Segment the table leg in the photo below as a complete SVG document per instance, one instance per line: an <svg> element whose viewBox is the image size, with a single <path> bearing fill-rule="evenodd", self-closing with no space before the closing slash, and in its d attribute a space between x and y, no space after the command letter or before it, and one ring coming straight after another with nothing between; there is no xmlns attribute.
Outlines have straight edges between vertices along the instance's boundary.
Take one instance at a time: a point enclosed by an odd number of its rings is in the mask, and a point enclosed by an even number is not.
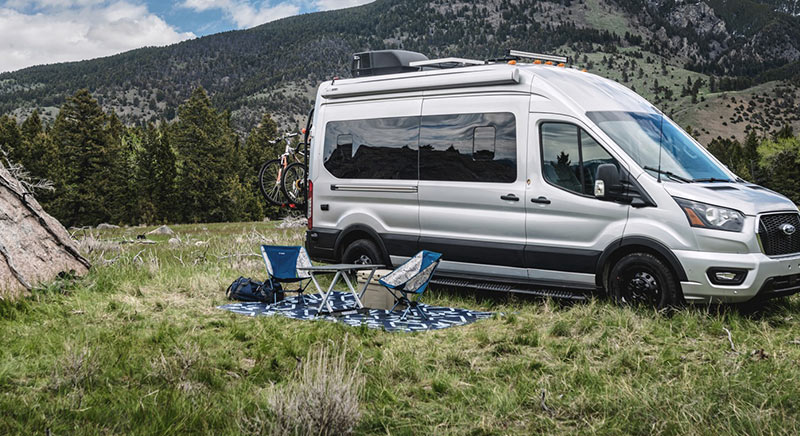
<svg viewBox="0 0 800 436"><path fill-rule="evenodd" d="M364 295L369 285L370 284L376 270L377 269L372 269L364 285L360 294L359 295L359 299L363 299L363 295Z"/></svg>
<svg viewBox="0 0 800 436"><path fill-rule="evenodd" d="M324 302L325 292L317 280L316 276L314 272L310 272L309 275L311 281L314 285L317 291L323 299Z"/></svg>
<svg viewBox="0 0 800 436"><path fill-rule="evenodd" d="M355 288L352 285L349 279L348 275L346 271L344 271L342 275L343 278L347 285L349 289L353 294L358 308L362 308L364 307Z"/></svg>
<svg viewBox="0 0 800 436"><path fill-rule="evenodd" d="M342 273L337 271L333 278L329 287L327 291L323 294L323 298L321 303L318 309L318 315L323 309L324 306L328 309L328 313L333 311L332 305L331 307L329 300L329 297L334 288L334 287ZM314 278L315 285L319 288L319 285ZM314 277L314 275L312 272L311 276Z"/></svg>

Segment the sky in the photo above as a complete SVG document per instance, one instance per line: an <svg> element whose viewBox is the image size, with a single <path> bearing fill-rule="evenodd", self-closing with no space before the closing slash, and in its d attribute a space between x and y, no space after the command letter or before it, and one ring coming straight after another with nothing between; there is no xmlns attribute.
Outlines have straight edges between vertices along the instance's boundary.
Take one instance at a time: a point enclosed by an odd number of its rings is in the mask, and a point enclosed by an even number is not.
<svg viewBox="0 0 800 436"><path fill-rule="evenodd" d="M180 0L170 1L148 0L0 0L0 72L12 71L35 65L82 60L111 55L146 46L162 46L223 31L249 28L285 17L311 12L345 8L367 3L373 0Z"/></svg>

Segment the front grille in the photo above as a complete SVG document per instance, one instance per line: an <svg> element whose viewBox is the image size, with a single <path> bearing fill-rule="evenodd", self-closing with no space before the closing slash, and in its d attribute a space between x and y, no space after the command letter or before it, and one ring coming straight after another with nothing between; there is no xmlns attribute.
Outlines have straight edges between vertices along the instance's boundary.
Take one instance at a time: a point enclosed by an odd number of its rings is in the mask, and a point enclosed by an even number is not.
<svg viewBox="0 0 800 436"><path fill-rule="evenodd" d="M759 235L764 253L770 256L792 254L800 252L800 232L796 232L790 235L785 234L781 227L784 224L791 224L796 230L800 231L800 217L797 213L784 213L780 214L763 215L760 219L759 226Z"/></svg>

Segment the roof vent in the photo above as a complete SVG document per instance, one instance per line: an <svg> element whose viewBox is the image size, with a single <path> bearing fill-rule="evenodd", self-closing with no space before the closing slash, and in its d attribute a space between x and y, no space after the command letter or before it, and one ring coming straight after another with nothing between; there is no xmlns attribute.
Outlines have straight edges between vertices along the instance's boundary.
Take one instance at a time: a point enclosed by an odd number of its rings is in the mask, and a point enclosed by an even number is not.
<svg viewBox="0 0 800 436"><path fill-rule="evenodd" d="M418 61L423 61L428 59L425 55L415 52L400 50L379 50L353 54L352 67L351 72L353 77L359 77L419 71L419 67L409 65L413 62Z"/></svg>

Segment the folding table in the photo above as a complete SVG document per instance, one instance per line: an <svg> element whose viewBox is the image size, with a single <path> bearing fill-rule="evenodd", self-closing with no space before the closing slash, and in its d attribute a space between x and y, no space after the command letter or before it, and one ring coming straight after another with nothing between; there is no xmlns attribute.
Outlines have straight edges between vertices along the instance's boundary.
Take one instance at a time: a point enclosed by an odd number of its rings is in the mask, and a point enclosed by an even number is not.
<svg viewBox="0 0 800 436"><path fill-rule="evenodd" d="M333 313L334 311L329 301L330 296L333 291L335 286L341 277L344 281L348 288L354 295L357 307L354 309L361 309L364 307L360 298L366 290L376 270L381 268L385 265L375 264L335 264L331 265L300 267L297 270L309 272L311 281L322 296L322 300L318 310L317 314ZM370 274L363 287L359 294L351 281L350 273L361 270L370 270ZM317 279L317 275L323 275L326 274L335 274L327 290L323 290ZM322 310L327 308L327 312Z"/></svg>

